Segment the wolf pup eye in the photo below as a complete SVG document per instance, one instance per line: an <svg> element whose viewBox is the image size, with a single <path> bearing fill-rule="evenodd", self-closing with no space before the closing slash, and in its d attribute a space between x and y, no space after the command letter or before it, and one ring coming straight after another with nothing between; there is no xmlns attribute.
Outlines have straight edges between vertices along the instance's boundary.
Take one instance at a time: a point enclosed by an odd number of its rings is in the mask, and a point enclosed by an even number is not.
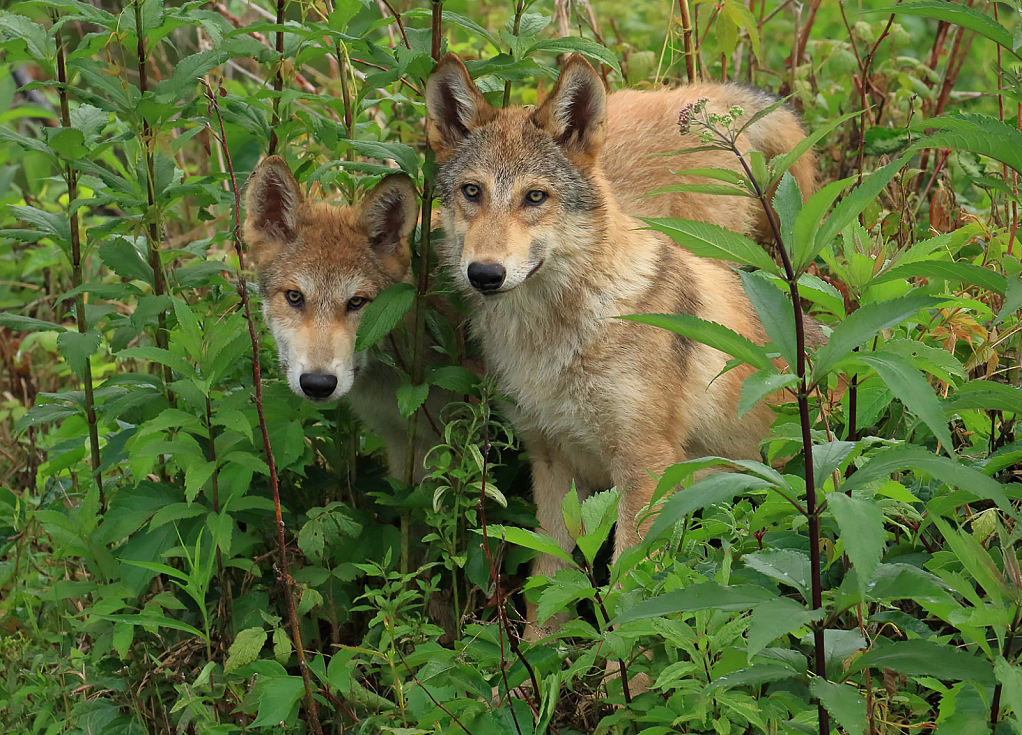
<svg viewBox="0 0 1022 735"><path fill-rule="evenodd" d="M358 296L349 299L346 307L348 312L353 312L362 309L370 300L369 298Z"/></svg>
<svg viewBox="0 0 1022 735"><path fill-rule="evenodd" d="M462 187L462 192L466 199L470 201L476 201L480 198L481 190L479 186L474 184L467 184Z"/></svg>
<svg viewBox="0 0 1022 735"><path fill-rule="evenodd" d="M537 206L543 203L548 198L548 194L541 190L530 190L525 197L525 206Z"/></svg>
<svg viewBox="0 0 1022 735"><path fill-rule="evenodd" d="M285 300L293 307L300 308L304 302L304 296L300 291L294 290L288 290L284 292Z"/></svg>

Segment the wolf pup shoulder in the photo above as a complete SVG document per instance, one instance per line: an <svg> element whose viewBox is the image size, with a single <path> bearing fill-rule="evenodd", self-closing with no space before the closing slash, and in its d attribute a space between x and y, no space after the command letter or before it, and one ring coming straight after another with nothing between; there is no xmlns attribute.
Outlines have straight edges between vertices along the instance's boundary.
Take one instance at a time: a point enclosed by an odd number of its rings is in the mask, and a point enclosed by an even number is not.
<svg viewBox="0 0 1022 735"><path fill-rule="evenodd" d="M407 456L407 421L400 416L395 397L400 381L395 371L367 351L355 352L356 331L365 307L387 286L410 279L410 236L416 225L418 207L414 183L405 173L388 175L356 206L338 206L322 201L307 201L284 159L270 155L255 168L247 184L244 237L255 263L262 292L264 318L277 345L281 367L293 393L323 403L344 397L362 421L386 442L391 475L402 476ZM416 477L422 477L422 456L439 437L421 411L415 462ZM426 407L431 416L436 415L448 397L436 391ZM385 340L384 349L396 350L400 340Z"/></svg>
<svg viewBox="0 0 1022 735"><path fill-rule="evenodd" d="M753 369L745 365L720 375L728 356L705 345L650 326L609 318L632 313L683 313L717 321L761 344L766 336L736 274L726 264L697 257L658 234L646 230L627 211L702 219L750 233L759 225L746 200L681 196L640 200L640 194L670 182L670 168L734 166L727 153L703 152L696 161L649 155L698 145L698 139L681 140L675 121L686 98L710 97L710 109L732 106L740 93L749 115L771 103L763 94L727 85L702 85L693 94L683 91L606 94L602 80L581 56L570 57L549 97L537 108L496 109L487 103L459 59L449 54L437 67L427 85L427 132L439 165L438 180L446 237L439 256L472 303L471 329L481 342L487 366L513 401L511 417L531 456L537 517L543 529L569 551L572 547L561 516L561 500L574 482L581 496L614 486L621 490L614 558L641 539L636 516L650 502L658 474L675 462L704 455L758 459L758 444L772 423L773 412L764 403L738 418L740 383ZM797 117L782 107L753 126L743 143L772 155L804 138ZM805 194L815 185L811 158L796 170ZM533 573L551 574L560 566L552 556L537 558ZM612 163L605 170L603 150Z"/></svg>

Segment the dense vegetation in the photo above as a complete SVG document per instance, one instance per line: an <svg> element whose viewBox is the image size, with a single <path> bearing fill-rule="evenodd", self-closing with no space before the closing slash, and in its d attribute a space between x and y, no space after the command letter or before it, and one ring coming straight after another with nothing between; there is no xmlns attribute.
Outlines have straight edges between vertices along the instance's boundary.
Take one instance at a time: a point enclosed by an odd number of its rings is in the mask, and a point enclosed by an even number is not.
<svg viewBox="0 0 1022 735"><path fill-rule="evenodd" d="M1007 2L840 2L759 0L524 3L328 0L306 3L30 0L0 11L0 308L0 729L9 733L638 733L1002 733L1022 730L1020 542L1022 292L1018 176L1022 169L1021 7ZM762 458L694 483L692 474L721 460L694 460L670 468L659 483L664 501L645 545L609 566L614 490L563 507L580 549L556 578L527 580L528 557L553 545L535 532L527 466L490 383L463 367L474 348L431 309L436 297L454 299L431 253L429 207L414 242L416 279L372 302L359 333L359 349L370 349L393 328L413 331L396 402L411 417L437 387L465 396L444 410L444 443L429 454L426 479L388 478L381 444L342 405L320 408L295 396L281 380L238 234L240 186L263 154L283 154L310 195L355 202L394 166L413 176L428 200L434 168L424 140L422 90L436 59L456 50L493 104L534 103L551 87L559 55L578 50L598 66L612 88L730 78L788 95L812 133L825 186L804 204L780 160L769 165L732 145L743 118L691 117L710 143L741 156L747 177L708 171L703 190L742 191L763 203L775 183L780 241L768 254L746 238L675 220L652 223L698 254L735 261L772 340L764 349L692 317L655 320L761 368L743 387L744 401L787 389ZM520 639L525 595L538 600L542 618L566 608L578 613L557 636L532 645ZM802 326L794 302L832 330L829 344L804 357L796 346ZM426 329L451 364L425 370Z"/></svg>

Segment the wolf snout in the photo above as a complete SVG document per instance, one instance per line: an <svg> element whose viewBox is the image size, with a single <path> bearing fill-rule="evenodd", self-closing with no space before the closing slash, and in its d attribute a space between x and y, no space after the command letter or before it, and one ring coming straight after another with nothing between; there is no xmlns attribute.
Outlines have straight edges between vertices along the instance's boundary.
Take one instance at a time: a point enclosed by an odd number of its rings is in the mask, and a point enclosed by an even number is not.
<svg viewBox="0 0 1022 735"><path fill-rule="evenodd" d="M336 376L328 373L305 373L300 376L299 383L302 390L309 397L315 399L324 399L332 395L337 385L338 381Z"/></svg>
<svg viewBox="0 0 1022 735"><path fill-rule="evenodd" d="M507 274L505 267L498 263L488 263L472 262L467 269L467 274L470 284L481 293L488 293L496 291L503 285Z"/></svg>

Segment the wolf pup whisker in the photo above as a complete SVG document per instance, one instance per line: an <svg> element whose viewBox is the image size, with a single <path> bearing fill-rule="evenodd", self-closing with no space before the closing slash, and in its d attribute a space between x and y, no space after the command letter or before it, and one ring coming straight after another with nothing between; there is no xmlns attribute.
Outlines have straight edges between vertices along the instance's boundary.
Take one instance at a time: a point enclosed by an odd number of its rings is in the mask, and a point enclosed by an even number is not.
<svg viewBox="0 0 1022 735"><path fill-rule="evenodd" d="M443 208L445 239L438 253L473 306L471 328L483 348L486 364L514 404L507 410L530 455L538 522L567 551L573 547L561 517L561 501L574 482L581 497L616 485L621 493L613 558L641 540L636 517L650 502L658 473L689 456L721 455L736 459L759 458L758 444L772 423L773 411L763 403L738 418L740 383L753 369L745 365L721 374L729 356L705 345L656 328L610 318L633 313L684 313L719 322L761 344L766 337L734 271L724 263L697 257L657 233L646 230L632 215L685 217L706 220L750 235L769 231L749 199L684 193L645 197L648 191L678 182L671 170L739 166L729 153L706 151L674 157L652 155L700 145L694 136L679 141L678 110L704 96L712 109L725 111L738 104L751 115L774 102L761 92L731 85L702 85L659 92L621 91L608 96L599 76L581 56L569 57L550 96L537 108L494 108L487 103L457 56L449 55L438 64L426 87L427 131L439 165L437 181ZM772 158L805 137L795 114L782 107L754 124L740 142ZM807 154L792 170L805 196L816 186L812 156ZM550 555L535 560L533 573L551 575L561 564ZM538 636L534 607L530 606L528 636Z"/></svg>
<svg viewBox="0 0 1022 735"><path fill-rule="evenodd" d="M270 155L255 168L247 184L244 236L257 268L263 299L263 315L278 348L280 364L293 393L322 404L344 397L359 417L387 444L389 469L393 476L403 476L407 454L407 420L400 416L395 396L401 380L394 370L369 351L355 352L355 336L365 308L387 286L410 279L410 237L416 227L418 206L413 179L402 173L387 175L358 205L336 206L324 201L307 201L284 159ZM416 479L423 475L422 457L440 437L421 411L415 461ZM434 387L425 409L434 417L452 396ZM395 331L380 347L393 353L403 346Z"/></svg>

